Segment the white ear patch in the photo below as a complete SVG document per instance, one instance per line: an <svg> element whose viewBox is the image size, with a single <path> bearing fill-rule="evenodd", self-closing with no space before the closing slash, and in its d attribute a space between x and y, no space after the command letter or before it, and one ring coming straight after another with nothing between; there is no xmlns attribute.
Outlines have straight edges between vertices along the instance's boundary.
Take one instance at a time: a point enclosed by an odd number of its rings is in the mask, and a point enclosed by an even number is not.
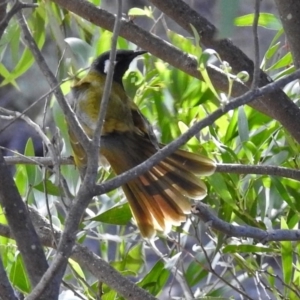
<svg viewBox="0 0 300 300"><path fill-rule="evenodd" d="M104 72L106 75L110 66L110 61L108 58L104 63Z"/></svg>

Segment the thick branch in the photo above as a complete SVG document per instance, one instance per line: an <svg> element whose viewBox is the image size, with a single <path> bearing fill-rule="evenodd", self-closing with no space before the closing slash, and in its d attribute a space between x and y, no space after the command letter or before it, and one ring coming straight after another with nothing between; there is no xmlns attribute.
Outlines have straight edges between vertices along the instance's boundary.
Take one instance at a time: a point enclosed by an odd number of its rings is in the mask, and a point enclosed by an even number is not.
<svg viewBox="0 0 300 300"><path fill-rule="evenodd" d="M205 118L196 123L177 139L164 147L151 157L139 165L108 181L100 185L95 186L95 189L92 191L93 195L100 195L120 186L128 181L133 179L147 171L152 167L175 151L192 137L205 127L213 124L219 118L227 112L250 102L260 96L271 92L300 77L300 69L293 74L258 89L252 90L241 96L231 101L215 111Z"/></svg>
<svg viewBox="0 0 300 300"><path fill-rule="evenodd" d="M170 17L191 34L193 34L191 27L192 24L200 35L202 44L206 47L216 50L223 60L228 61L235 73L246 71L250 74L251 80L246 84L251 87L254 66L253 62L238 48L232 44L231 40L225 39L217 40L216 37L217 30L214 25L208 22L204 17L200 15L181 0L167 0L163 1L157 0L151 0L150 2L163 12ZM251 103L251 106L278 120L293 136L300 143L300 110L286 95L282 90L277 90L264 97L258 99ZM259 73L259 86L264 86L272 81L270 77L262 71ZM233 91L235 96L237 92Z"/></svg>
<svg viewBox="0 0 300 300"><path fill-rule="evenodd" d="M147 292L119 273L105 261L88 249L80 244L75 244L71 257L80 264L81 267L85 268L90 272L101 282L105 283L112 289L122 296L127 299L140 300L138 299L151 300L157 299ZM51 248L55 247L55 243L53 243L53 235L48 220L39 215L39 214L34 208L29 208L31 218L35 227L44 246L51 247ZM5 236L9 238L13 238L8 227L0 224L0 235ZM62 234L59 229L55 228L55 239L59 240Z"/></svg>
<svg viewBox="0 0 300 300"><path fill-rule="evenodd" d="M231 237L235 237L252 238L258 241L263 243L273 241L300 241L300 230L294 230L276 229L267 231L257 228L251 226L247 226L233 225L222 220L215 216L215 215L207 205L201 202L200 202L192 208L192 213L196 215L211 228L226 234Z"/></svg>
<svg viewBox="0 0 300 300"><path fill-rule="evenodd" d="M37 234L33 226L25 205L17 190L12 177L7 174L10 174L0 151L0 202L4 211L9 225L17 242L18 248L21 253L32 285L35 286L40 280L42 276L46 271L48 267L47 261L41 244ZM46 294L44 299L55 299L57 295L54 291L56 290L50 286L50 293Z"/></svg>
<svg viewBox="0 0 300 300"><path fill-rule="evenodd" d="M164 11L184 28L190 32L190 23L201 33L203 33L202 40L205 46L215 49L221 55L224 60L228 61L236 72L245 70L252 74L253 72L253 63L241 50L236 47L228 40L217 41L213 39L216 30L214 26L182 2L178 0L174 1L173 0L161 1L152 1L158 8ZM196 60L190 56L183 53L173 46L154 35L140 28L130 21L128 22L123 20L120 35L156 56L196 78L201 78ZM300 120L300 110L280 89L269 95L261 97L252 103L252 107L277 120L285 127L298 142L300 142ZM86 1L82 0L51 0L62 7L76 14L105 29L112 31L115 17L106 11L98 8ZM212 66L207 69L211 80L216 88L225 92L228 92L228 82L227 77L221 72ZM249 89L241 83L235 82L232 92L232 95L236 97L246 92ZM270 82L267 75L260 73L260 87Z"/></svg>
<svg viewBox="0 0 300 300"><path fill-rule="evenodd" d="M92 197L88 186L81 185L80 189L72 207L66 220L65 226L65 230L59 242L58 253L53 262L46 272L44 273L40 282L32 291L33 295L32 299L40 299L37 293L41 293L44 295L52 291L52 293L59 290L59 286L67 264L67 260L71 253L76 237L76 233L82 214ZM39 66L46 78L50 86L55 89L54 92L58 102L64 112L70 126L75 133L77 138L84 147L90 144L89 140L79 124L77 119L74 115L69 105L66 101L61 91L58 87L58 82L46 63L33 38L28 27L25 19L22 13L18 13L18 19L23 32L26 43L33 54ZM46 287L44 283L45 279L48 283ZM41 288L47 288L45 290Z"/></svg>
<svg viewBox="0 0 300 300"><path fill-rule="evenodd" d="M281 21L283 25L284 29L288 42L288 44L292 54L295 66L298 70L300 67L300 40L299 36L300 20L300 1L288 0L283 1L281 0L274 0L277 7Z"/></svg>

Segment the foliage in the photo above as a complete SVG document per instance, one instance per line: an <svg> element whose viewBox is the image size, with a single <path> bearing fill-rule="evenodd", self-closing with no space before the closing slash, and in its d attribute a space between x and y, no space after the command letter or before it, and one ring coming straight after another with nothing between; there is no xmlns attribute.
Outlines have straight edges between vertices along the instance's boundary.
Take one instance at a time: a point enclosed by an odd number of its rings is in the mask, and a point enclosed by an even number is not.
<svg viewBox="0 0 300 300"><path fill-rule="evenodd" d="M121 192L121 188L95 198L85 213L78 235L78 241L90 247L124 276L132 279L140 286L156 296L182 296L182 290L177 291L178 283L175 278L176 272L182 274L181 279L192 291L195 297L218 297L236 295L232 285L239 289L249 280L259 286L259 290L278 298L298 299L293 289L299 285L299 246L287 241L264 244L249 238L232 238L210 230L192 215L186 223L167 237L159 236L156 242L156 248L150 243L142 240L132 223L130 211ZM214 89L207 75L203 83L147 53L142 61L134 62L124 80L125 88L153 126L161 141L166 144L177 138L193 124L207 116L222 105L222 101L231 95L222 95ZM246 165L271 165L296 169L299 164L299 146L290 135L278 122L248 106L244 106L225 115L216 121L214 125L203 130L186 144L184 148L197 153L202 153L222 163L234 163ZM217 173L205 179L208 189L208 195L204 200L218 215L221 219L232 224L248 225L263 229L281 228L286 229L298 228L300 208L298 199L299 185L295 180L273 176L247 174L243 175ZM46 42L54 44L57 49L56 60L60 61L58 78L65 97L70 93L71 79L68 74L75 74L90 64L92 58L110 48L111 33L92 24L48 1L38 1L39 6L26 16L35 40L42 51ZM50 211L52 221L59 229L64 230L66 206L62 198L62 192L51 170L46 171L37 166L19 164L16 169L14 179L20 193L26 203L36 207L42 215L49 217ZM20 41L21 32L17 22L13 20L8 28L0 46L0 55L11 61L10 68L1 60L0 75L4 77L1 86L10 84L19 88L19 79L34 66L34 58L30 52ZM272 78L277 79L293 71L291 54L287 51L280 55L282 28L273 14L263 14L259 25L269 28L274 38L261 61L261 66ZM97 299L97 295L102 294L102 299L120 299L114 290L100 283L80 265L70 259L68 268L64 276L66 291L70 286L88 299ZM14 288L26 294L31 290L21 257L12 240L1 237L1 253L4 265ZM205 72L205 54L193 39L170 30L166 33L171 43L185 52L198 58L200 68ZM61 156L70 156L71 152L64 117L53 95L46 108L48 113L52 116L64 142ZM61 166L61 172L73 197L77 193L80 182L75 166ZM153 12L149 8L132 10L131 15L154 19ZM236 26L252 26L253 14L236 18ZM99 182L114 177L109 168L100 169ZM119 37L118 48L135 49L132 44ZM29 140L24 155L33 156L33 146ZM292 100L297 100L291 85L285 89ZM53 250L45 248L49 262L52 258ZM216 67L220 67L223 63L217 56ZM5 219L1 213L1 223L5 223Z"/></svg>

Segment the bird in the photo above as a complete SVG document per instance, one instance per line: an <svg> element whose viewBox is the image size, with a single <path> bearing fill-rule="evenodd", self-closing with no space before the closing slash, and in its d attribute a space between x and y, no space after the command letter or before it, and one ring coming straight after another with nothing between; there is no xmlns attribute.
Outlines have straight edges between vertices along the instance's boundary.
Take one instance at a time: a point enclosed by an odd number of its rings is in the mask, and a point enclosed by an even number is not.
<svg viewBox="0 0 300 300"><path fill-rule="evenodd" d="M195 199L203 199L207 193L206 186L199 176L207 176L214 173L216 166L215 162L208 157L179 149L143 174L121 186L142 237L150 239L154 237L159 233L167 234L172 230L172 226L180 226L191 212L190 198ZM120 174L142 163L164 146L158 142L151 125L141 112L138 107L126 93L122 79L133 59L147 52L142 50L138 51L121 49L116 51L112 86L105 118L101 134L99 160L104 157L116 175ZM110 56L110 51L106 51L93 61L86 75L72 85L73 105L74 111L83 129L88 137L92 138L99 114L101 101L108 69ZM81 144L77 140L74 133L69 127L69 133L75 164L83 177L87 166L87 156Z"/></svg>

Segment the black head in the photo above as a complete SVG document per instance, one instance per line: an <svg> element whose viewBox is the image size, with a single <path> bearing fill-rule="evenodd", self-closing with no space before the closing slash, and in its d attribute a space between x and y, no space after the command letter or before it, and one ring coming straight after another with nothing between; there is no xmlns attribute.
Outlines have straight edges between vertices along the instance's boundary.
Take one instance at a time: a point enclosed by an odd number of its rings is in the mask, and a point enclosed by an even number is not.
<svg viewBox="0 0 300 300"><path fill-rule="evenodd" d="M121 50L117 50L116 55L115 65L113 79L116 83L117 82L123 86L122 81L122 79L125 73L128 69L130 64L134 58L140 55L147 53L147 51L143 51ZM100 55L93 63L91 67L91 69L95 70L102 74L106 75L108 70L109 62L110 51L107 51Z"/></svg>

